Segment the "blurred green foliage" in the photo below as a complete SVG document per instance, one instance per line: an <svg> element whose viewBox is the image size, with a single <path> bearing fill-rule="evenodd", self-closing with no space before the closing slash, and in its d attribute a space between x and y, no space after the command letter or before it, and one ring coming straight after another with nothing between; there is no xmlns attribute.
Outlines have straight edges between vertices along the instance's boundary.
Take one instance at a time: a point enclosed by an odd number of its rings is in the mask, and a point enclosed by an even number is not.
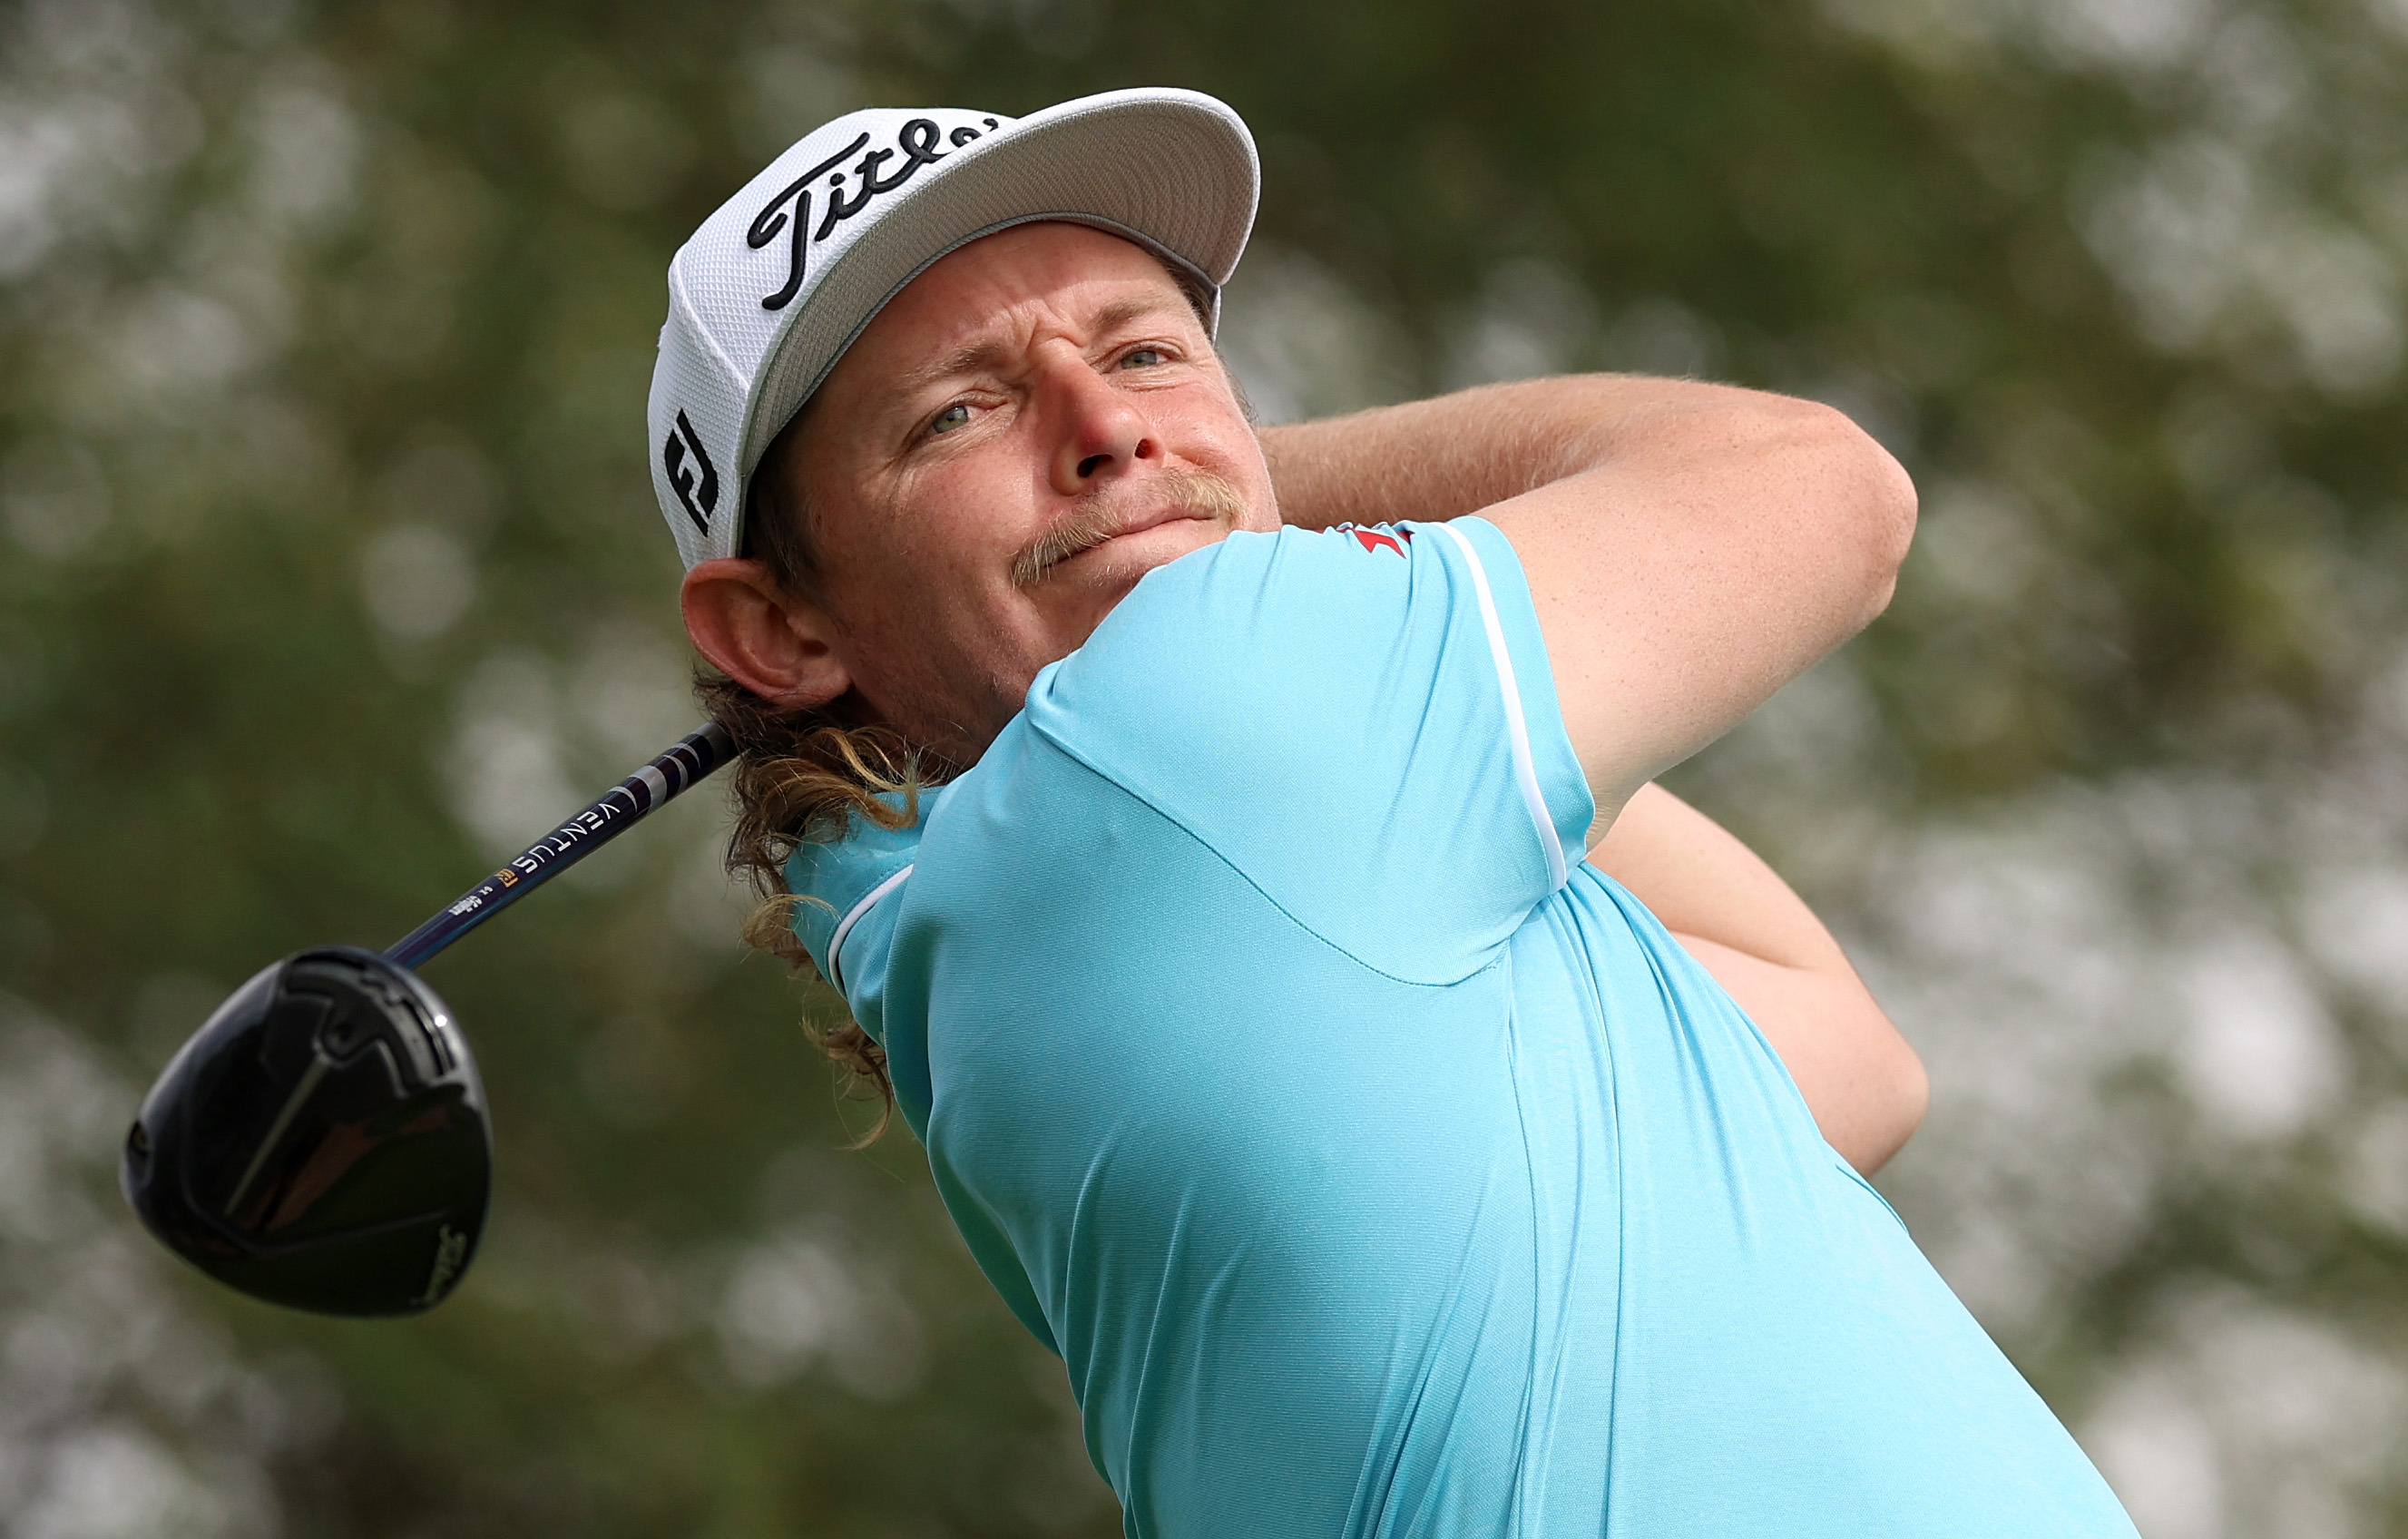
<svg viewBox="0 0 2408 1539"><path fill-rule="evenodd" d="M2408 244L2400 16L2277 1L1842 0L1608 7L1567 1L695 0L682 6L375 0L314 11L237 0L16 2L0 11L0 989L22 1158L0 1129L0 1522L28 1533L896 1535L1114 1533L1118 1515L1084 1460L1060 1371L986 1293L901 1135L863 1155L796 1019L826 1005L732 943L740 905L713 869L716 808L697 796L428 971L477 1042L499 1123L501 1187L484 1259L455 1302L419 1322L340 1325L249 1307L152 1258L106 1186L129 1099L215 999L265 961L311 942L385 942L687 725L673 578L645 469L642 412L668 256L692 226L796 135L857 104L966 103L1013 113L1122 84L1181 84L1223 95L1254 126L1267 180L1256 252L1229 295L1229 352L1277 413L1329 410L1517 373L1590 367L1697 373L1834 400L1900 453L1926 490L1927 533L1893 611L1787 719L1691 771L1690 788L1795 869L1913 1000L1944 952L1883 906L1919 830L2011 817L1987 852L2040 850L2068 785L2123 827L2125 788L2337 765L2382 787L2401 757L2378 732L2401 654L2400 260ZM2176 1428L2117 1367L2204 1275L2397 1344L2408 1253L2346 1170L2408 1151L2396 997L2311 984L2331 996L2349 1055L2325 1125L2292 1118L2142 1192L2108 1240L2047 1244L2038 1302L1985 1316L2078 1426ZM2182 1468L2143 1451L2110 1468L2163 1534L2401 1531L2401 1479L2388 1460L2292 1463L2182 1506ZM1942 1106L1900 1199L1928 1239L1987 1209L1992 1155L1948 1142L1950 1042L1934 1024ZM2148 1057L2094 1063L2092 1100L2185 1152L2181 1073ZM2332 838L2379 874L2401 864L2399 829L2349 825ZM2351 1388L2370 1425L2408 1427L2394 1370ZM2183 822L2128 894L2189 881ZM1971 1248L1941 1256L1979 1309L1997 1269ZM2266 921L2317 980L2309 919Z"/></svg>

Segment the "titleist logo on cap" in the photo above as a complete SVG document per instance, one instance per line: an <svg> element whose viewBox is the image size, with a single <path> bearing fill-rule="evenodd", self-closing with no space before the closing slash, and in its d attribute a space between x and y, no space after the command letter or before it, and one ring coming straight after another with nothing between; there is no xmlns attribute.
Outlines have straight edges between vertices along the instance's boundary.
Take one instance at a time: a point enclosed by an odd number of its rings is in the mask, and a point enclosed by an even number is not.
<svg viewBox="0 0 2408 1539"><path fill-rule="evenodd" d="M758 251L789 226L788 205L793 212L788 269L783 285L759 301L764 310L781 310L803 286L809 245L826 241L838 225L864 210L874 197L902 188L919 169L947 157L938 147L942 138L957 149L982 137L981 129L958 125L946 136L935 120L923 117L910 120L898 129L893 148L866 149L872 136L865 131L824 161L804 172L760 209L747 231L747 244ZM824 213L807 242L805 233L810 224L816 180L826 175L827 200ZM839 167L858 151L863 153L849 171L856 185L849 196L846 191L848 171ZM881 176L880 166L899 155L902 162L893 172ZM999 119L991 116L981 119L985 131L999 127Z"/></svg>

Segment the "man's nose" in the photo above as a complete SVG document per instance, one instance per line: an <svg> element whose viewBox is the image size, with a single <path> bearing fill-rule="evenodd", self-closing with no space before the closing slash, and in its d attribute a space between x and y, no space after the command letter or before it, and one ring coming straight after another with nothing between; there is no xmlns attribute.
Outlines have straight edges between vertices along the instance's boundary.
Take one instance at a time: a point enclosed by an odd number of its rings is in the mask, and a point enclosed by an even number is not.
<svg viewBox="0 0 2408 1539"><path fill-rule="evenodd" d="M1053 488L1063 496L1077 496L1145 460L1160 460L1164 451L1148 417L1082 355L1049 360L1044 381L1051 414L1056 416L1056 434L1049 468Z"/></svg>

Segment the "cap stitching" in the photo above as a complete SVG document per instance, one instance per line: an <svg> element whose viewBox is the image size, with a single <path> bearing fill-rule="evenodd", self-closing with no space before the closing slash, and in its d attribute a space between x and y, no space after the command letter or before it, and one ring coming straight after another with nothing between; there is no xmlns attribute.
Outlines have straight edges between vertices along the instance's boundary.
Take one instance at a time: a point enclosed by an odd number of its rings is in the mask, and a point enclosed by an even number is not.
<svg viewBox="0 0 2408 1539"><path fill-rule="evenodd" d="M685 316L690 330L700 335L710 353L733 382L747 382L745 373L738 367L721 345L712 329L705 324L687 294L682 267L684 253L682 250L669 269L671 297Z"/></svg>

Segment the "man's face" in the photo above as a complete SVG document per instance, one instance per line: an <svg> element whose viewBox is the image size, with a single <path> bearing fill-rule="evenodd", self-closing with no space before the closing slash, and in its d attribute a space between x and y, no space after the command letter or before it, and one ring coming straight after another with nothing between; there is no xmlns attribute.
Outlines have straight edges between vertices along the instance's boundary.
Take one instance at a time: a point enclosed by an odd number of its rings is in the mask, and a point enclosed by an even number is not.
<svg viewBox="0 0 2408 1539"><path fill-rule="evenodd" d="M963 247L928 268L880 312L813 397L796 443L817 578L812 597L836 625L832 649L866 703L911 739L960 763L971 762L1017 711L1036 672L1077 648L1147 570L1241 529L1275 529L1279 519L1267 465L1205 331L1182 292L1151 255L1131 243L1085 226L1047 222L1015 227Z"/></svg>

